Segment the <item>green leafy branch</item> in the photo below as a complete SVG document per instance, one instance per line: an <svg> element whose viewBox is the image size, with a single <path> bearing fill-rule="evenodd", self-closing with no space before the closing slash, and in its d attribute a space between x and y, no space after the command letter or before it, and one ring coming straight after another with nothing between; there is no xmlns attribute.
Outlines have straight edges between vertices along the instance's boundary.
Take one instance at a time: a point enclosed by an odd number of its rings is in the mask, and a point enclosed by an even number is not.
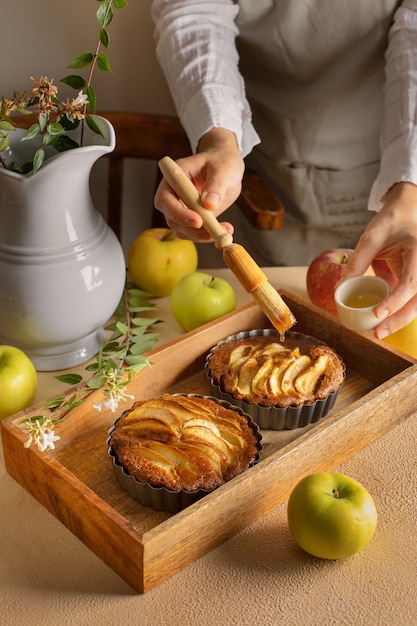
<svg viewBox="0 0 417 626"><path fill-rule="evenodd" d="M24 174L31 171L36 172L42 165L46 157L45 149L48 145L59 153L83 145L85 122L94 133L102 135L102 131L88 112L96 113L96 95L91 83L95 68L107 72L112 72L106 52L101 51L102 46L108 50L110 38L108 29L114 18L113 8L120 9L127 5L127 0L99 0L99 6L96 15L99 26L97 46L94 52L85 52L74 59L67 69L82 69L89 67L87 79L79 75L70 74L59 81L77 90L78 94L73 100L59 101L58 90L53 80L46 77L32 78L34 84L30 93L20 93L15 91L12 98L1 97L0 106L0 166ZM37 112L38 120L23 134L22 141L40 137L40 146L36 151L31 162L21 164L7 163L1 154L9 148L9 133L17 128L13 120L13 114L28 115L33 111ZM79 144L66 133L77 129L81 121L81 138Z"/></svg>
<svg viewBox="0 0 417 626"><path fill-rule="evenodd" d="M93 406L100 411L104 407L115 411L120 402L134 398L126 392L133 376L152 363L144 356L155 344L160 335L150 329L161 320L157 318L144 317L140 314L156 309L155 305L150 302L151 295L138 289L131 283L127 283L120 304L114 315L114 319L105 329L109 334L109 338L101 348L95 360L86 367L86 371L93 372L85 381L80 374L71 373L55 376L60 382L77 387L73 394L55 398L46 404L42 413L23 420L18 424L29 436L24 446L28 447L34 442L42 450L54 447L54 442L60 438L55 436L54 429L67 415L71 410L85 402L93 390L102 390L102 399Z"/></svg>
<svg viewBox="0 0 417 626"><path fill-rule="evenodd" d="M97 46L95 52L86 52L76 57L68 67L68 69L82 69L89 66L90 68L87 80L78 75L68 75L59 81L72 87L78 91L82 91L86 95L88 102L88 106L93 114L96 110L96 96L95 91L92 86L92 78L96 66L102 71L107 72L111 72L109 60L105 52L100 51L102 45L107 50L109 46L110 38L108 29L114 18L113 6L116 10L124 7L128 4L126 0L100 0L100 5L97 11L96 15L99 25L99 29ZM87 115L87 103L85 103L83 113L87 124L95 133L102 134L100 129L91 117Z"/></svg>

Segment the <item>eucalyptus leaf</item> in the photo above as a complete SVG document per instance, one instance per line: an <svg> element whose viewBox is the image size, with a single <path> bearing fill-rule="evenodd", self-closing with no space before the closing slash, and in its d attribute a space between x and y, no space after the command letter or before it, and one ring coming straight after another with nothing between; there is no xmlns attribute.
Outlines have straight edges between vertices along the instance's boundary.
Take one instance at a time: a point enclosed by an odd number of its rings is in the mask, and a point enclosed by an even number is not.
<svg viewBox="0 0 417 626"><path fill-rule="evenodd" d="M88 371L97 371L99 368L98 363L96 362L89 364L85 369Z"/></svg>
<svg viewBox="0 0 417 626"><path fill-rule="evenodd" d="M98 21L102 28L105 28L109 26L113 20L114 16L111 8L108 1L100 2L100 6L97 11L96 14Z"/></svg>
<svg viewBox="0 0 417 626"><path fill-rule="evenodd" d="M33 170L33 163L32 162L28 162L21 164L19 167L15 168L13 163L13 168L11 168L12 170L22 174L26 174Z"/></svg>
<svg viewBox="0 0 417 626"><path fill-rule="evenodd" d="M56 141L54 143L54 148L59 152L64 152L64 151L73 149L80 146L79 145L79 144L67 135L62 134L57 137L56 136Z"/></svg>
<svg viewBox="0 0 417 626"><path fill-rule="evenodd" d="M153 341L146 341L139 343L135 343L130 346L130 354L135 355L137 355L142 354L147 352L153 347L154 343Z"/></svg>
<svg viewBox="0 0 417 626"><path fill-rule="evenodd" d="M132 318L136 321L132 322L137 326L141 326L148 327L156 324L161 322L161 320L157 318Z"/></svg>
<svg viewBox="0 0 417 626"><path fill-rule="evenodd" d="M111 341L104 345L101 349L103 353L106 353L113 352L119 349L119 343L114 341Z"/></svg>
<svg viewBox="0 0 417 626"><path fill-rule="evenodd" d="M4 151L5 150L9 147L9 136L7 135L0 139L0 152Z"/></svg>
<svg viewBox="0 0 417 626"><path fill-rule="evenodd" d="M52 135L59 135L66 131L65 130L61 124L56 122L48 124L47 129L49 134Z"/></svg>
<svg viewBox="0 0 417 626"><path fill-rule="evenodd" d="M150 293L136 288L128 288L127 291L128 295L134 297L138 296L141 297L146 298L150 298L154 296Z"/></svg>
<svg viewBox="0 0 417 626"><path fill-rule="evenodd" d="M116 328L124 335L125 335L129 332L129 328L126 324L119 321L116 324Z"/></svg>
<svg viewBox="0 0 417 626"><path fill-rule="evenodd" d="M10 131L14 131L15 129L14 125L7 120L0 120L0 128L1 130Z"/></svg>
<svg viewBox="0 0 417 626"><path fill-rule="evenodd" d="M97 65L101 71L111 72L112 71L106 54L104 53L100 53L97 57Z"/></svg>
<svg viewBox="0 0 417 626"><path fill-rule="evenodd" d="M65 397L58 397L48 403L45 408L49 409L53 409L59 407L61 407L65 402Z"/></svg>
<svg viewBox="0 0 417 626"><path fill-rule="evenodd" d="M102 375L98 374L98 375L90 377L87 381L87 386L91 389L98 389L102 387L103 383L103 379Z"/></svg>
<svg viewBox="0 0 417 626"><path fill-rule="evenodd" d="M128 5L127 0L114 0L113 2L113 6L117 9L123 8L124 7Z"/></svg>
<svg viewBox="0 0 417 626"><path fill-rule="evenodd" d="M43 149L39 148L35 153L33 161L33 172L36 173L42 165L44 161L45 157L45 153Z"/></svg>
<svg viewBox="0 0 417 626"><path fill-rule="evenodd" d="M30 140L36 137L40 134L41 130L40 124L33 124L24 134L22 137L22 141Z"/></svg>
<svg viewBox="0 0 417 626"><path fill-rule="evenodd" d="M141 355L128 355L125 360L126 364L130 367L134 366L134 371L139 371L145 367L152 365L147 361L144 361Z"/></svg>
<svg viewBox="0 0 417 626"><path fill-rule="evenodd" d="M82 398L77 398L77 396L72 396L68 401L68 407L71 409L76 408L76 407L81 405L84 401L84 399Z"/></svg>
<svg viewBox="0 0 417 626"><path fill-rule="evenodd" d="M83 90L86 85L86 82L84 78L80 76L76 75L69 75L59 80L61 82L79 91Z"/></svg>
<svg viewBox="0 0 417 626"><path fill-rule="evenodd" d="M99 33L99 40L103 46L107 49L109 45L109 35L107 30L103 28L100 28Z"/></svg>
<svg viewBox="0 0 417 626"><path fill-rule="evenodd" d="M93 62L94 58L94 54L90 52L85 52L75 58L67 67L69 69L80 69L89 66Z"/></svg>
<svg viewBox="0 0 417 626"><path fill-rule="evenodd" d="M126 357L126 349L124 348L120 350L115 352L112 354L113 358L118 360L122 359L124 360L125 355Z"/></svg>
<svg viewBox="0 0 417 626"><path fill-rule="evenodd" d="M69 374L64 374L56 376L54 377L58 380L63 383L70 385L74 385L78 384L82 381L82 377L80 374L74 373L67 373Z"/></svg>
<svg viewBox="0 0 417 626"><path fill-rule="evenodd" d="M86 121L89 128L98 134L100 134L102 137L103 135L102 131L95 121L91 116L87 116Z"/></svg>
<svg viewBox="0 0 417 626"><path fill-rule="evenodd" d="M84 87L84 92L87 96L90 109L92 113L95 113L96 109L96 96L95 91L90 85L86 85L85 89ZM99 134L103 136L102 130L97 127L98 129L93 128L94 131ZM89 121L90 118L87 115L86 122L87 120L87 125L91 127Z"/></svg>
<svg viewBox="0 0 417 626"><path fill-rule="evenodd" d="M132 336L132 343L138 343L146 341L147 342L151 341L155 341L159 338L159 333L149 333L145 332L143 333L139 333Z"/></svg>
<svg viewBox="0 0 417 626"><path fill-rule="evenodd" d="M142 306L137 307L133 306L129 306L128 309L130 313L140 313L145 311L154 310L154 307L140 307Z"/></svg>
<svg viewBox="0 0 417 626"><path fill-rule="evenodd" d="M133 308L138 312L152 310L155 308L155 305L150 304L148 301L142 298L134 297L129 300L129 310L132 310Z"/></svg>
<svg viewBox="0 0 417 626"><path fill-rule="evenodd" d="M40 129L41 133L44 131L47 125L50 118L49 115L40 113L38 118L39 122Z"/></svg>
<svg viewBox="0 0 417 626"><path fill-rule="evenodd" d="M66 115L62 117L61 117L59 122L63 128L67 131L72 131L79 127L80 121L81 120L72 120L68 119Z"/></svg>

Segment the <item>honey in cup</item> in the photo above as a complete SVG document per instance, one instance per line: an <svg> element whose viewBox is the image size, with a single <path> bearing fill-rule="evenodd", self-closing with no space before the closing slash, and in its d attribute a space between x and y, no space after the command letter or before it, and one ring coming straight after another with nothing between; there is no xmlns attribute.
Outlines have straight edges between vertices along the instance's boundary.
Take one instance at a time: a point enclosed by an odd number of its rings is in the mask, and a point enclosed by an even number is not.
<svg viewBox="0 0 417 626"><path fill-rule="evenodd" d="M362 308L373 307L380 302L383 298L380 294L376 293L365 293L357 292L347 297L344 303L347 306L353 308Z"/></svg>
<svg viewBox="0 0 417 626"><path fill-rule="evenodd" d="M374 310L375 306L387 296L389 292L389 286L387 282L376 276L359 276L348 279L340 284L335 291L334 296L339 319L345 327L358 332L365 332L371 330L377 326L380 321L375 317Z"/></svg>

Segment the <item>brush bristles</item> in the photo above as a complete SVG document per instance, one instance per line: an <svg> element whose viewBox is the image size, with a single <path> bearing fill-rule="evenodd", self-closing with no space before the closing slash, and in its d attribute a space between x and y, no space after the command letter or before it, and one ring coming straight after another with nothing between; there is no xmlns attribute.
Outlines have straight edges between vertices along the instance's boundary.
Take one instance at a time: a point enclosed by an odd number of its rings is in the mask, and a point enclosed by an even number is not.
<svg viewBox="0 0 417 626"><path fill-rule="evenodd" d="M260 284L257 288L252 291L251 294L261 309L270 320L274 327L277 329L281 336L295 324L296 320L291 311L274 287L266 280Z"/></svg>

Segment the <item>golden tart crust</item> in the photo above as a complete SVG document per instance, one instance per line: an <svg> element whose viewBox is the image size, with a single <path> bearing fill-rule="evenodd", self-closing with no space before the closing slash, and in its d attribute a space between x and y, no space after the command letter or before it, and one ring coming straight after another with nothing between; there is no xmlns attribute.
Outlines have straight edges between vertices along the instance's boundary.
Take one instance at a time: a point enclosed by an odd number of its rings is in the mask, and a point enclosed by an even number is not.
<svg viewBox="0 0 417 626"><path fill-rule="evenodd" d="M236 476L256 461L261 448L259 431L251 420L240 411L213 398L197 396L165 394L160 397L145 401L138 401L116 421L109 443L120 465L140 482L174 491L212 490Z"/></svg>
<svg viewBox="0 0 417 626"><path fill-rule="evenodd" d="M281 342L278 336L261 334L223 342L212 350L207 361L207 371L213 383L226 393L238 400L267 407L296 407L322 400L338 390L344 381L345 369L340 357L328 346L298 333L287 334L285 341Z"/></svg>

